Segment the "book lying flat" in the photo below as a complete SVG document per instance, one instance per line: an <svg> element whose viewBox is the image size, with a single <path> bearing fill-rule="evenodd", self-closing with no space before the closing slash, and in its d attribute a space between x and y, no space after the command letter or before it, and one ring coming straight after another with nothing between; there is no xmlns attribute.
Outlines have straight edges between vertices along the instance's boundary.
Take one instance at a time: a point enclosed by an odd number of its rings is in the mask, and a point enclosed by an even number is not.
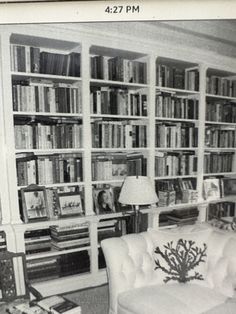
<svg viewBox="0 0 236 314"><path fill-rule="evenodd" d="M53 314L81 314L81 307L77 304L76 303L65 298L60 296L53 296L46 298L38 302L38 304L40 307Z"/></svg>

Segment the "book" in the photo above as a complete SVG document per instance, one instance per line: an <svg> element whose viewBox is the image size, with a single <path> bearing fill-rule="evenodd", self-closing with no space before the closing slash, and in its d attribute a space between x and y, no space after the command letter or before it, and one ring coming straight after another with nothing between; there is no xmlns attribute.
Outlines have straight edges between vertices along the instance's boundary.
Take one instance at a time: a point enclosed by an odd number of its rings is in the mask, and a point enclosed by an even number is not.
<svg viewBox="0 0 236 314"><path fill-rule="evenodd" d="M53 314L59 314L57 313L64 314L80 314L81 312L81 308L79 305L72 301L61 296L50 296L52 297L45 298L40 301L37 303L38 305L39 306L45 310Z"/></svg>

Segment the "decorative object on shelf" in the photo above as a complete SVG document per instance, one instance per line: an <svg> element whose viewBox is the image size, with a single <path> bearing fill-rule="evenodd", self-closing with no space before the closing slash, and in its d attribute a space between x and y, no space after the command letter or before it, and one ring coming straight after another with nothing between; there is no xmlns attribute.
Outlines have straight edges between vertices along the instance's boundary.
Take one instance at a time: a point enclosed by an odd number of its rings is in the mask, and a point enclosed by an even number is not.
<svg viewBox="0 0 236 314"><path fill-rule="evenodd" d="M214 200L220 198L220 180L216 178L208 178L210 179L205 179L203 184L204 190L205 199L208 200Z"/></svg>
<svg viewBox="0 0 236 314"><path fill-rule="evenodd" d="M21 189L22 202L23 212L23 217L25 222L31 222L40 220L44 220L48 219L48 207L46 190L44 186L40 186L32 184L25 188Z"/></svg>
<svg viewBox="0 0 236 314"><path fill-rule="evenodd" d="M127 176L123 184L119 198L119 203L127 205L132 205L134 212L135 217L134 222L135 223L134 230L135 234L139 232L139 228L140 216L139 205L147 205L154 204L158 202L158 198L155 191L153 186L149 177L141 176Z"/></svg>
<svg viewBox="0 0 236 314"><path fill-rule="evenodd" d="M103 214L108 213L115 212L114 203L113 191L111 187L107 187L103 188L94 188L93 191L93 195L95 207L96 214Z"/></svg>
<svg viewBox="0 0 236 314"><path fill-rule="evenodd" d="M58 195L58 199L60 216L65 217L63 216L79 215L83 215L83 209L82 204L81 197L80 193L76 192L67 192L63 193L59 193Z"/></svg>

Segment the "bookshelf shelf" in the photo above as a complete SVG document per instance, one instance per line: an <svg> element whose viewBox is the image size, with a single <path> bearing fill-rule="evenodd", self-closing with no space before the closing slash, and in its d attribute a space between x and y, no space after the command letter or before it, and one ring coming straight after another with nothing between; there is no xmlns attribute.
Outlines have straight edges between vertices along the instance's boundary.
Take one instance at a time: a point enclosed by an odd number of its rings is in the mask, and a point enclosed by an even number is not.
<svg viewBox="0 0 236 314"><path fill-rule="evenodd" d="M60 255L64 255L68 254L83 251L92 249L91 248L91 246L85 246L81 247L72 249L68 249L60 251L53 251L45 253L41 253L31 254L26 256L26 260L29 261L45 258L47 258Z"/></svg>
<svg viewBox="0 0 236 314"><path fill-rule="evenodd" d="M236 147L223 147L225 148L219 147L213 147L215 148L211 147L205 147L205 151L220 152L218 151L223 152L234 152L236 151Z"/></svg>
<svg viewBox="0 0 236 314"><path fill-rule="evenodd" d="M181 151L196 151L194 152L198 151L198 148L194 147L172 147L174 148L170 147L166 148L167 147L157 147L156 146L155 151L161 151L165 152L164 151L168 152L168 151L172 152L172 151L176 152Z"/></svg>
<svg viewBox="0 0 236 314"><path fill-rule="evenodd" d="M211 98L217 100L226 100L234 102L236 102L236 97L225 96L210 94L206 94L207 99L208 98Z"/></svg>
<svg viewBox="0 0 236 314"><path fill-rule="evenodd" d="M22 80L31 78L34 79L38 79L43 81L46 80L50 80L54 82L67 83L75 83L80 81L83 80L79 77L66 76L58 75L45 74L37 73L19 72L11 72L12 78L15 80Z"/></svg>
<svg viewBox="0 0 236 314"><path fill-rule="evenodd" d="M16 116L28 117L27 116L34 118L32 117L54 117L63 118L63 120L66 120L66 118L81 119L82 119L83 115L78 113L67 113L49 112L31 112L17 111L13 111L13 115Z"/></svg>
<svg viewBox="0 0 236 314"><path fill-rule="evenodd" d="M194 123L198 123L198 120L194 119L187 119L175 118L159 117L155 117L155 120L158 121L163 121L178 122Z"/></svg>
<svg viewBox="0 0 236 314"><path fill-rule="evenodd" d="M22 153L34 153L36 155L48 155L58 153L81 153L85 150L82 148L69 148L65 149L15 149L15 153L17 154Z"/></svg>
<svg viewBox="0 0 236 314"><path fill-rule="evenodd" d="M208 120L204 122L206 123L204 124L209 125L207 124L212 125L227 126L229 126L236 127L236 123L226 122L211 121Z"/></svg>
<svg viewBox="0 0 236 314"><path fill-rule="evenodd" d="M147 88L148 86L147 84L133 83L131 83L120 81L105 80L101 79L90 79L90 82L91 86L113 86L122 88L137 89Z"/></svg>
<svg viewBox="0 0 236 314"><path fill-rule="evenodd" d="M211 176L209 177L220 176L236 176L236 172L232 172L228 171L230 172L222 172L216 173L218 172L212 173L204 173L203 176L206 177Z"/></svg>
<svg viewBox="0 0 236 314"><path fill-rule="evenodd" d="M77 186L84 186L85 183L83 182L67 182L63 183L57 183L49 184L45 184L43 185L47 188L60 187L68 187L72 186L70 187ZM19 190L23 188L25 188L28 186L18 186L17 189Z"/></svg>
<svg viewBox="0 0 236 314"><path fill-rule="evenodd" d="M93 186L94 185L99 184L108 184L117 183L121 183L125 180L121 179L117 179L115 180L100 180L92 181Z"/></svg>
<svg viewBox="0 0 236 314"><path fill-rule="evenodd" d="M190 90L184 89L172 88L168 87L156 86L156 91L159 91L167 93L179 95L179 96L182 95L184 96L189 95L195 95L195 96L199 95L199 92L197 91Z"/></svg>
<svg viewBox="0 0 236 314"><path fill-rule="evenodd" d="M164 180L168 179L168 180L180 178L180 179L183 178L181 179L188 178L197 178L197 175L195 174L191 175L180 175L170 176L172 175L166 176L160 176L153 178L156 180Z"/></svg>
<svg viewBox="0 0 236 314"><path fill-rule="evenodd" d="M122 119L126 120L124 119L130 120L134 119L135 120L144 120L144 121L148 119L148 117L147 116L143 116L127 115L118 115L102 114L91 114L91 118L96 119L106 118L107 120L107 118L116 119Z"/></svg>
<svg viewBox="0 0 236 314"><path fill-rule="evenodd" d="M91 151L95 153L96 152L140 152L138 151L142 152L146 152L150 149L147 147L141 147L139 148L92 148Z"/></svg>

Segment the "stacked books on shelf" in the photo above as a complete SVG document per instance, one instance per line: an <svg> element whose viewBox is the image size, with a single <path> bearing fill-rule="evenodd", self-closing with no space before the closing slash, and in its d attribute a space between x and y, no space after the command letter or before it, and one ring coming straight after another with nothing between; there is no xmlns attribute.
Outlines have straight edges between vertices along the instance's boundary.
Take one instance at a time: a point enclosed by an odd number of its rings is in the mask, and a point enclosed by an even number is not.
<svg viewBox="0 0 236 314"><path fill-rule="evenodd" d="M58 278L60 269L59 266L58 257L46 257L48 258L44 258L29 260L26 262L27 272L28 277L30 281L35 281L33 282L44 280L49 280Z"/></svg>
<svg viewBox="0 0 236 314"><path fill-rule="evenodd" d="M155 153L155 176L158 177L168 176L187 175L196 175L197 173L197 157L194 153L188 152L173 152L169 153L165 152L157 151Z"/></svg>
<svg viewBox="0 0 236 314"><path fill-rule="evenodd" d="M147 96L145 92L136 91L134 90L124 89L112 87L92 87L90 93L90 103L91 113L96 114L105 114L120 115L143 116L147 116Z"/></svg>
<svg viewBox="0 0 236 314"><path fill-rule="evenodd" d="M96 55L91 57L91 77L95 79L100 79L117 81L133 83L138 83L145 84L147 79L147 66L145 62L138 61L134 60L129 60L118 56L114 57L109 57L100 55Z"/></svg>
<svg viewBox="0 0 236 314"><path fill-rule="evenodd" d="M92 180L96 181L101 180L120 180L124 179L126 175L145 175L146 171L146 160L143 155L144 154L138 153L117 153L115 154L93 154L92 159Z"/></svg>
<svg viewBox="0 0 236 314"><path fill-rule="evenodd" d="M30 230L26 231L24 236L25 240L25 252L27 255L30 254L34 254L51 251L51 241L50 230L48 229L39 229L37 230Z"/></svg>
<svg viewBox="0 0 236 314"><path fill-rule="evenodd" d="M169 148L193 147L197 147L198 143L198 128L193 126L190 125L192 124L176 123L170 123L166 122L164 123L156 123L155 136L155 143L156 147Z"/></svg>
<svg viewBox="0 0 236 314"><path fill-rule="evenodd" d="M220 126L216 127L209 126L205 128L205 146L208 147L212 147L217 148L215 147L224 148L236 147L236 128L232 126L223 126L225 127Z"/></svg>
<svg viewBox="0 0 236 314"><path fill-rule="evenodd" d="M46 313L57 314L81 314L81 306L72 301L64 297L55 295L41 300L37 303L38 306L46 311L48 312Z"/></svg>
<svg viewBox="0 0 236 314"><path fill-rule="evenodd" d="M189 119L198 119L198 99L194 98L193 99L184 97L182 96L178 96L174 94L162 92L158 92L156 95L155 108L156 117L163 118Z"/></svg>
<svg viewBox="0 0 236 314"><path fill-rule="evenodd" d="M50 149L73 148L80 148L82 144L82 125L74 122L74 121L63 123L56 122L48 119L45 123L36 121L29 124L19 124L20 121L17 120L17 124L14 125L15 141L16 149ZM26 123L26 121L23 122Z"/></svg>
<svg viewBox="0 0 236 314"><path fill-rule="evenodd" d="M234 103L227 102L223 101L219 102L220 101L215 102L211 102L207 101L206 106L206 120L208 121L221 122L232 123L236 123L236 104Z"/></svg>
<svg viewBox="0 0 236 314"><path fill-rule="evenodd" d="M209 75L207 76L206 93L210 94L223 96L236 97L236 80L234 80L224 77L222 77L214 75Z"/></svg>
<svg viewBox="0 0 236 314"><path fill-rule="evenodd" d="M92 126L92 144L93 148L126 148L147 147L147 127L145 121L105 121L99 120L101 121L94 121L91 126Z"/></svg>
<svg viewBox="0 0 236 314"><path fill-rule="evenodd" d="M175 210L174 210L167 215L168 220L177 225L193 224L197 221L199 212L197 208L185 208L187 209Z"/></svg>
<svg viewBox="0 0 236 314"><path fill-rule="evenodd" d="M62 83L55 83L51 81L47 80L41 81L33 79L29 79L24 81L13 81L12 89L13 105L13 111L26 112L38 112L61 113L81 113L82 109L81 90L77 87L73 87L73 85Z"/></svg>
<svg viewBox="0 0 236 314"><path fill-rule="evenodd" d="M80 53L76 52L67 53L67 54L58 53L54 53L46 51L42 51L41 48L24 45L19 45L11 44L10 48L11 54L11 70L16 72L39 73L57 75L80 77Z"/></svg>
<svg viewBox="0 0 236 314"><path fill-rule="evenodd" d="M16 162L17 174L18 186L26 186L30 184L50 184L59 183L76 182L80 182L83 180L82 171L82 159L80 154L73 153L63 154L39 155L35 155L32 153L22 153L16 155Z"/></svg>
<svg viewBox="0 0 236 314"><path fill-rule="evenodd" d="M174 66L166 64L160 64L159 60L157 58L156 65L156 85L160 87L166 87L179 89L183 89L197 91L199 90L199 73L197 68L193 69L189 69L189 70L179 66Z"/></svg>
<svg viewBox="0 0 236 314"><path fill-rule="evenodd" d="M193 180L189 179L185 179L177 178L179 179L165 180L157 180L156 183L156 191L158 195L159 199L158 205L161 207L175 205L175 204L186 203L196 203L198 199L198 193L195 187Z"/></svg>
<svg viewBox="0 0 236 314"><path fill-rule="evenodd" d="M234 156L234 152L209 152L205 151L204 156L204 173L212 173L231 172L232 170Z"/></svg>
<svg viewBox="0 0 236 314"><path fill-rule="evenodd" d="M119 224L119 220L117 219L108 219L104 220L100 220L98 224L98 241L99 243L104 239L112 237L118 237L126 233L125 230L126 226L124 224L125 220L123 220L123 224Z"/></svg>
<svg viewBox="0 0 236 314"><path fill-rule="evenodd" d="M89 229L88 225L89 224L86 223L82 224L75 224L67 226L50 226L51 236L51 242L52 248L59 251L61 250L65 250L84 247L84 246L88 246L90 244Z"/></svg>

